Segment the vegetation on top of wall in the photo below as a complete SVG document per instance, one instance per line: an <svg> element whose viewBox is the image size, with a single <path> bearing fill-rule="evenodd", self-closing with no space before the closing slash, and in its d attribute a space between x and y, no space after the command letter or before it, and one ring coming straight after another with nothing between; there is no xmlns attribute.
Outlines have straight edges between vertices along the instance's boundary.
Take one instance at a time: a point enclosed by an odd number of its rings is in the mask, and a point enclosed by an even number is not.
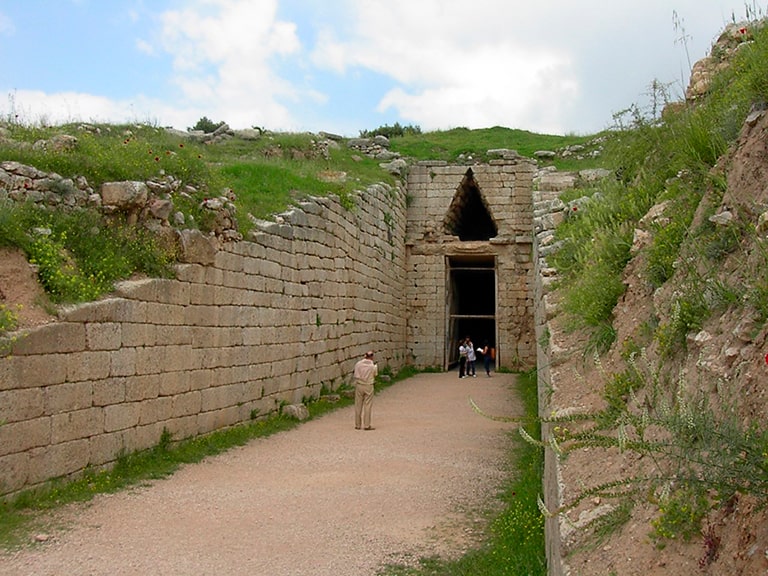
<svg viewBox="0 0 768 576"><path fill-rule="evenodd" d="M365 138L370 137L374 137L378 135L384 136L388 138L393 138L403 136L407 134L413 135L417 135L422 133L420 126L416 125L409 125L403 126L398 122L391 126L389 125L384 125L372 130L360 130L360 137Z"/></svg>
<svg viewBox="0 0 768 576"><path fill-rule="evenodd" d="M144 181L168 174L183 183L185 193L173 195L174 206L188 216L185 226L206 228L208 220L200 205L207 198L225 195L235 199L237 225L244 236L254 225L254 219L265 219L308 197L337 195L345 206L353 204L353 193L379 181L394 185L396 178L381 167L379 161L348 147L344 142L329 142L314 134L261 131L258 139L229 138L206 144L173 131L147 125L97 125L73 124L58 126L27 125L8 119L1 124L0 159L11 160L68 178L85 177L90 187L97 190L104 182L129 180ZM91 214L71 215L16 206L11 202L0 202L0 245L20 247L39 266L41 279L54 302L75 302L91 300L109 291L115 281L140 273L152 276L167 276L175 254L169 247L124 225L115 217L108 223ZM434 159L439 151L450 151L448 156L482 157L490 148L516 147L523 153L587 140L583 138L554 137L501 128L476 131L459 130L424 134L417 127L393 126L370 131L374 134L386 132L394 138L393 149L400 147L413 160ZM55 149L39 144L61 134L77 137L77 144L63 149ZM223 125L204 117L193 128L210 134ZM30 236L31 228L51 230L50 234ZM77 222L87 218L87 225Z"/></svg>
<svg viewBox="0 0 768 576"><path fill-rule="evenodd" d="M112 290L114 283L138 273L154 277L168 277L172 275L171 265L175 260L174 249L164 244L155 235L144 229L128 225L118 220L106 221L95 211L60 212L40 209L28 204L17 205L11 202L0 203L0 246L21 248L26 254L29 260L37 269L37 275L50 300L55 303L90 301ZM0 334L6 330L4 322L0 322Z"/></svg>

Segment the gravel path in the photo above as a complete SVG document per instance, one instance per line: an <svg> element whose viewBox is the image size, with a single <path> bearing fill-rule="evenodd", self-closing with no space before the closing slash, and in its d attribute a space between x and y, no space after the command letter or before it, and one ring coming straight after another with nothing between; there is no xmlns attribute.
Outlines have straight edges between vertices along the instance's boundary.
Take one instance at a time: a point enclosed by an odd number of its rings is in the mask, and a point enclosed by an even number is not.
<svg viewBox="0 0 768 576"><path fill-rule="evenodd" d="M406 563L430 554L455 555L471 546L480 528L483 511L495 503L493 496L506 474L510 424L480 417L469 405L469 396L487 413L505 415L522 414L512 388L514 375L498 374L460 380L452 373L422 374L377 393L373 407L373 432L353 429L353 407L342 408L289 431L263 438L194 465L186 466L170 477L136 489L98 497L87 505L71 506L55 515L67 528L53 531L49 541L0 557L0 573L5 576L30 575L176 575L371 576L385 563Z"/></svg>

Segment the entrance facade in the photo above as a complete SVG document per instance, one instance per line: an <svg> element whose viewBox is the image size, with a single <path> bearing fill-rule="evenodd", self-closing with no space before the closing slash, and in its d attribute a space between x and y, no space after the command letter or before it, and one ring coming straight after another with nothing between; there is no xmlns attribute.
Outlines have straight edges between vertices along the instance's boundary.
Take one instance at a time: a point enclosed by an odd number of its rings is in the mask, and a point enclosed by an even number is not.
<svg viewBox="0 0 768 576"><path fill-rule="evenodd" d="M511 151L504 151L503 157L490 163L469 166L449 165L443 162L424 162L411 166L408 179L408 198L406 240L407 300L406 304L408 361L420 368L433 367L445 370L452 368L458 360L459 339L470 336L477 348L486 342L497 349L496 365L513 370L535 367L532 286L533 263L532 250L532 181L535 165Z"/></svg>

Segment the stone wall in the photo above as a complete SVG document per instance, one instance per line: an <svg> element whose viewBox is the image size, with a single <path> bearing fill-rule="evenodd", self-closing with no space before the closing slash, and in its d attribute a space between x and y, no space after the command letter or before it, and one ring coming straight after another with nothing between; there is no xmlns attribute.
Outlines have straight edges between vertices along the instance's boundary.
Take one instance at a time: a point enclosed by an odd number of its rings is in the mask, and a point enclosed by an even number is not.
<svg viewBox="0 0 768 576"><path fill-rule="evenodd" d="M546 443L550 437L551 427L546 421L552 409L549 394L551 387L551 370L550 321L555 309L554 305L551 301L550 286L555 277L554 272L547 266L546 257L553 244L554 238L553 231L563 217L563 203L557 198L560 187L549 179L543 179L538 182L537 190L534 191L534 222L536 265L534 294L536 303L535 318L535 332L537 348L537 370L539 415L542 419L541 436ZM543 499L548 510L557 510L560 502L560 489L559 470L557 456L548 446L545 450L544 471L542 483ZM545 533L546 553L549 576L562 576L561 542L559 520L559 516L545 517Z"/></svg>
<svg viewBox="0 0 768 576"><path fill-rule="evenodd" d="M410 167L408 177L408 202L406 234L407 304L408 330L407 338L408 354L418 366L447 367L446 332L448 310L446 305L447 257L488 257L495 258L496 294L497 365L512 369L535 366L535 348L533 321L532 182L536 162L521 157L512 151L503 151L502 158L486 164L466 165L449 165L444 162L422 162ZM445 223L455 217L449 211L458 189L469 172L473 177L499 233L488 241L463 241L445 231Z"/></svg>
<svg viewBox="0 0 768 576"><path fill-rule="evenodd" d="M582 200L578 198L567 205L559 198L561 192L588 184L609 176L609 172L597 169L573 173L544 172L535 177L533 197L534 214L535 270L534 298L536 303L535 318L539 414L542 419L541 430L542 439L546 446L542 487L544 504L548 510L555 511L560 508L566 488L561 473L561 463L557 453L549 446L552 425L546 421L554 415L564 415L574 407L558 405L553 399L553 392L560 387L568 386L572 373L564 374L560 368L571 353L556 344L562 333L562 328L555 325L558 309L553 287L557 279L555 270L548 265L547 256L559 247L553 231ZM570 572L563 559L565 535L573 530L574 524L561 514L555 514L545 519L545 541L549 576L561 576Z"/></svg>
<svg viewBox="0 0 768 576"><path fill-rule="evenodd" d="M335 199L314 199L261 225L251 241L224 243L202 260L179 265L177 280L154 279L122 283L112 298L62 310L59 322L6 338L0 367L0 496L42 484L53 477L66 477L113 463L119 454L154 446L165 428L177 439L203 434L277 412L282 403L296 403L347 382L354 363L368 348L375 349L380 365L399 369L403 364L406 334L404 248L406 202L404 190L376 184L360 194L355 209L347 210Z"/></svg>

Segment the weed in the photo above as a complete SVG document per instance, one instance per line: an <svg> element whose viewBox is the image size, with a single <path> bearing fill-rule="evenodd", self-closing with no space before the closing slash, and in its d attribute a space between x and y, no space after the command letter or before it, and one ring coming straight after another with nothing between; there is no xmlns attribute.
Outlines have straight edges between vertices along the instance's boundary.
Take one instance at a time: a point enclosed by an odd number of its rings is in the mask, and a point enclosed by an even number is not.
<svg viewBox="0 0 768 576"><path fill-rule="evenodd" d="M0 303L0 335L15 330L18 324L18 313L20 310L20 305L14 308Z"/></svg>
<svg viewBox="0 0 768 576"><path fill-rule="evenodd" d="M538 343L539 347L545 350L548 348L551 338L551 334L548 326L546 326L542 332L539 337Z"/></svg>
<svg viewBox="0 0 768 576"><path fill-rule="evenodd" d="M757 425L742 422L729 402L731 396L724 389L718 398L719 408L713 408L704 394L685 394L686 382L681 376L675 387L663 378L659 367L652 368L643 352L639 358L631 356L627 371L609 377L604 392L607 407L595 413L552 419L554 433L549 443L562 459L577 449L628 451L653 463L653 468L640 476L611 479L591 487L586 487L567 504L551 514L572 509L588 498L597 496L617 502L619 506L646 498L658 506L659 514L652 522L652 536L660 548L669 539L688 540L701 531L701 522L714 506L729 507L737 495L752 495L762 507L768 503L768 470L765 447L768 443L768 432ZM563 426L567 422L578 422L580 426Z"/></svg>
<svg viewBox="0 0 768 576"><path fill-rule="evenodd" d="M659 347L659 351L662 357L669 358L677 352L687 348L687 335L691 332L700 329L704 321L710 315L710 309L705 300L703 293L690 288L688 291L680 295L673 301L671 314L668 322L659 326L656 332L655 337Z"/></svg>
<svg viewBox="0 0 768 576"><path fill-rule="evenodd" d="M589 339L584 352L584 357L591 357L596 353L600 355L608 351L616 340L617 332L610 322L601 322L591 330L589 335Z"/></svg>
<svg viewBox="0 0 768 576"><path fill-rule="evenodd" d="M653 528L652 537L657 540L669 540L679 538L688 541L701 530L701 524L710 506L702 485L684 484L674 488L670 491L665 491L659 503L659 516L651 522Z"/></svg>

